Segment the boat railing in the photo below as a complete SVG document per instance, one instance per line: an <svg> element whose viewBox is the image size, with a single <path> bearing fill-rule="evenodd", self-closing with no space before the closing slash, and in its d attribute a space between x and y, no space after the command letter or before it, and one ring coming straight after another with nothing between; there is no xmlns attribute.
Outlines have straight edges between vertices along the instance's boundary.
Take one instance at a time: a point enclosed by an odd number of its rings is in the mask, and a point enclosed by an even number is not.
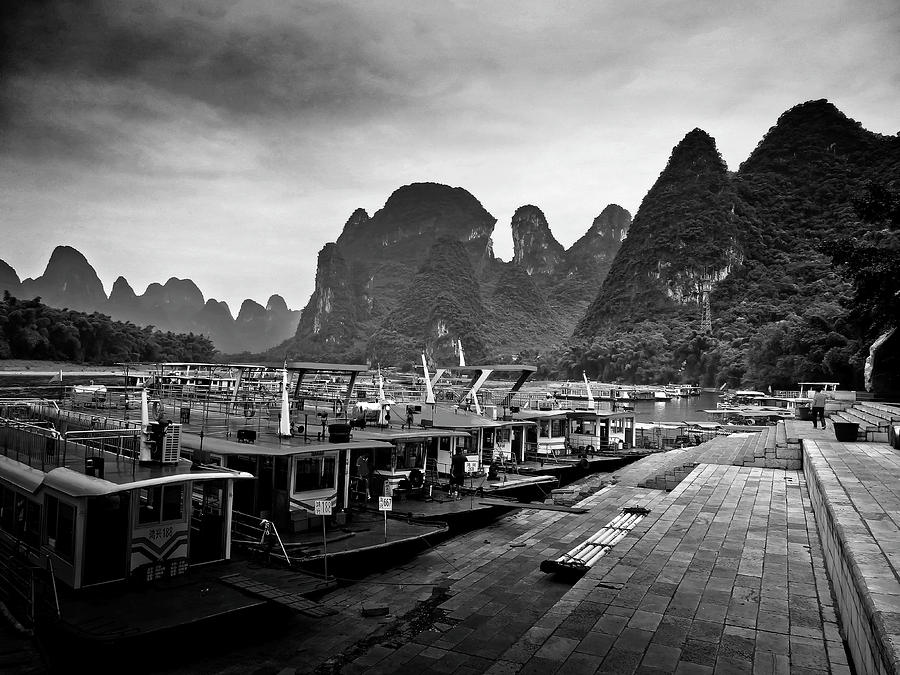
<svg viewBox="0 0 900 675"><path fill-rule="evenodd" d="M274 523L266 518L238 511L232 511L232 542L236 545L263 554L269 559L273 558L282 559L289 567L292 561Z"/></svg>
<svg viewBox="0 0 900 675"><path fill-rule="evenodd" d="M50 468L69 466L70 454L75 460L85 459L85 465L78 470L87 471L87 459L101 456L104 451L138 460L140 452L140 432L136 429L91 429L79 431L70 430L63 434L54 428L16 419L0 418L0 451L3 455L36 469L46 471ZM78 464L71 464L74 468L78 469Z"/></svg>
<svg viewBox="0 0 900 675"><path fill-rule="evenodd" d="M14 616L23 620L32 628L36 623L40 612L47 611L60 618L60 607L51 558L33 546L29 545L19 538L13 539L3 535L0 539L0 594L7 608Z"/></svg>

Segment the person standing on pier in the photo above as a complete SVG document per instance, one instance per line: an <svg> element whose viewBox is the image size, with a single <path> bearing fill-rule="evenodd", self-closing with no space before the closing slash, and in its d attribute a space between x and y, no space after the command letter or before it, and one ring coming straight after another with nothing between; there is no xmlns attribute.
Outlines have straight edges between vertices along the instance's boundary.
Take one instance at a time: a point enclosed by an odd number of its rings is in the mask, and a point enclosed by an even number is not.
<svg viewBox="0 0 900 675"><path fill-rule="evenodd" d="M817 426L817 420L821 419L822 429L826 429L825 416L824 414L826 402L826 396L821 387L818 387L812 398L811 413L812 411L812 424L815 429Z"/></svg>
<svg viewBox="0 0 900 675"><path fill-rule="evenodd" d="M456 447L456 453L451 460L450 495L460 500L462 494L461 490L465 479L465 472L466 458L461 447Z"/></svg>

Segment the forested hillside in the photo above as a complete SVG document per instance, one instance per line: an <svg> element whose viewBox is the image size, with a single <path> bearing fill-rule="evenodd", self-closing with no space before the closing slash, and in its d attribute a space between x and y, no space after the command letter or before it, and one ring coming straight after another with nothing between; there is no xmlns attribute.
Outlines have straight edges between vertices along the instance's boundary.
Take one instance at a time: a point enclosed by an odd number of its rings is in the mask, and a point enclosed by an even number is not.
<svg viewBox="0 0 900 675"><path fill-rule="evenodd" d="M727 173L711 138L695 129L673 150L672 159L642 203L626 239L598 295L577 328L571 345L559 360L560 371L575 377L584 369L590 376L638 382L686 380L711 385L793 387L799 380L835 380L848 387L862 388L863 364L875 334L884 323L852 314L852 286L831 256L836 239L861 237L882 226L863 221L854 205L873 180L894 186L900 183L900 139L870 133L826 101L812 101L786 111L735 174ZM702 281L710 283L711 332L701 331Z"/></svg>
<svg viewBox="0 0 900 675"><path fill-rule="evenodd" d="M202 335L172 333L115 321L100 313L87 313L49 307L41 303L39 298L25 301L16 299L7 292L0 303L0 359L28 359L70 361L80 363L109 363L129 361L188 361L207 362L212 360L215 352L212 342Z"/></svg>

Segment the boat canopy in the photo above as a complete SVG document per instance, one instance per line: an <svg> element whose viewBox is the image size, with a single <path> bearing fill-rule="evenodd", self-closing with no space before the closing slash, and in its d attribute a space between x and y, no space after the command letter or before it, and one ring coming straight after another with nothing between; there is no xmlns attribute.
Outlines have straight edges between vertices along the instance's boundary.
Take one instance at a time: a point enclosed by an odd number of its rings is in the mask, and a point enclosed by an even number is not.
<svg viewBox="0 0 900 675"><path fill-rule="evenodd" d="M323 452L343 450L387 448L392 447L390 443L380 440L365 439L334 443L329 441L313 440L305 442L301 445L284 443L280 444L244 443L213 437L206 437L202 439L196 434L182 434L181 443L183 448L193 451L201 450L219 455L247 455L281 457L322 454Z"/></svg>

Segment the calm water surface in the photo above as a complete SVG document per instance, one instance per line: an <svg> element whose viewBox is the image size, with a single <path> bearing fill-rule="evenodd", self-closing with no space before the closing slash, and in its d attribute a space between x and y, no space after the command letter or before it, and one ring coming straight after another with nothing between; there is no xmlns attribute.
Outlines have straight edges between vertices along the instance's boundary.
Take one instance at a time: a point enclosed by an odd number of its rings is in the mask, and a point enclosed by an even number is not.
<svg viewBox="0 0 900 675"><path fill-rule="evenodd" d="M707 419L706 415L698 411L715 407L720 395L714 392L704 392L698 396L674 398L668 401L631 401L629 404L634 406L635 420L639 422L660 422L703 421ZM32 396L58 398L60 391L59 383L49 384L49 377L19 376L14 377L0 375L0 397ZM64 375L64 385L96 383L108 386L124 386L123 377L91 377L87 375L69 376ZM600 407L608 407L610 402L602 401Z"/></svg>

